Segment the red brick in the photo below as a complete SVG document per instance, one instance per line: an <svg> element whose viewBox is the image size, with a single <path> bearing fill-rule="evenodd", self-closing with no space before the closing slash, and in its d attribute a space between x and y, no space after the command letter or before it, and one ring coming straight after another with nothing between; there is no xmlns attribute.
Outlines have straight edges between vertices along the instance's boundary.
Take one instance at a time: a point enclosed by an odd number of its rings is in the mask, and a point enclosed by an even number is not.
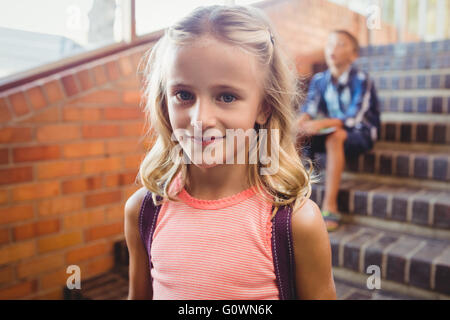
<svg viewBox="0 0 450 320"><path fill-rule="evenodd" d="M114 258L110 255L111 256L101 257L89 263L82 269L85 270L85 276L89 278L94 277L100 275L109 271L113 268L114 264Z"/></svg>
<svg viewBox="0 0 450 320"><path fill-rule="evenodd" d="M106 154L120 154L124 153L128 154L133 153L140 151L145 151L143 150L139 150L141 149L139 145L137 140L111 140L109 141L105 141L106 147Z"/></svg>
<svg viewBox="0 0 450 320"><path fill-rule="evenodd" d="M63 117L64 121L80 121L84 122L91 121L97 121L101 119L102 110L99 108L86 108L77 106L73 107L69 106L65 106L63 109Z"/></svg>
<svg viewBox="0 0 450 320"><path fill-rule="evenodd" d="M61 78L61 82L65 91L65 92L68 97L75 95L80 92L77 85L75 78L73 75L66 75Z"/></svg>
<svg viewBox="0 0 450 320"><path fill-rule="evenodd" d="M105 219L105 213L104 208L97 208L97 209L69 215L64 216L64 230L77 229L85 228L86 227L90 227L104 223Z"/></svg>
<svg viewBox="0 0 450 320"><path fill-rule="evenodd" d="M103 155L105 151L104 142L102 141L96 141L94 142L87 142L68 144L63 147L63 154L65 158L77 158L86 157L90 156Z"/></svg>
<svg viewBox="0 0 450 320"><path fill-rule="evenodd" d="M82 130L83 134L83 138L89 139L96 138L106 138L115 137L119 136L119 126L117 125L103 125L99 124L101 125L87 125L83 126Z"/></svg>
<svg viewBox="0 0 450 320"><path fill-rule="evenodd" d="M82 242L82 234L79 230L71 233L60 234L38 239L38 247L39 253L43 253L60 249L68 247L73 246Z"/></svg>
<svg viewBox="0 0 450 320"><path fill-rule="evenodd" d="M126 76L130 75L136 72L135 68L132 63L129 56L121 56L118 61L120 70L123 75Z"/></svg>
<svg viewBox="0 0 450 320"><path fill-rule="evenodd" d="M126 78L122 80L116 81L114 85L116 88L130 90L128 89L135 90L136 90L142 87L142 79L139 78L137 74L130 77Z"/></svg>
<svg viewBox="0 0 450 320"><path fill-rule="evenodd" d="M37 141L42 142L67 141L68 140L79 139L81 135L79 126L75 125L61 125L50 125L38 127L36 130L36 135Z"/></svg>
<svg viewBox="0 0 450 320"><path fill-rule="evenodd" d="M52 199L48 199L38 202L38 213L40 217L56 215L65 214L65 213L74 212L81 210L83 206L83 197L78 195L74 195L70 196L66 196Z"/></svg>
<svg viewBox="0 0 450 320"><path fill-rule="evenodd" d="M4 245L10 242L9 229L10 228L2 228L4 229L0 229L0 245ZM1 279L1 275L0 278L0 284L2 283ZM1 274L1 269L0 272Z"/></svg>
<svg viewBox="0 0 450 320"><path fill-rule="evenodd" d="M9 162L9 149L0 149L0 165L4 164L8 164Z"/></svg>
<svg viewBox="0 0 450 320"><path fill-rule="evenodd" d="M139 167L144 156L141 154L134 154L136 155L131 155L126 157L124 161L125 162L124 169L134 169L139 168Z"/></svg>
<svg viewBox="0 0 450 320"><path fill-rule="evenodd" d="M29 281L23 282L1 289L0 290L0 299L3 300L16 300L20 298L23 298L37 291L37 282L36 280L33 280Z"/></svg>
<svg viewBox="0 0 450 320"><path fill-rule="evenodd" d="M34 214L33 207L30 205L15 205L13 206L0 208L0 225L8 224L11 223L19 221L25 221L30 219L33 218Z"/></svg>
<svg viewBox="0 0 450 320"><path fill-rule="evenodd" d="M60 151L59 146L51 146L42 146L22 147L18 147L13 149L13 156L14 162L36 161L58 159L60 156Z"/></svg>
<svg viewBox="0 0 450 320"><path fill-rule="evenodd" d="M134 122L126 123L121 125L122 132L122 136L136 137L140 137L144 135L145 125L143 121L132 121Z"/></svg>
<svg viewBox="0 0 450 320"><path fill-rule="evenodd" d="M11 184L31 181L33 177L33 174L32 167L28 166L29 167L19 167L4 169L0 169L0 185L5 184Z"/></svg>
<svg viewBox="0 0 450 320"><path fill-rule="evenodd" d="M12 119L12 116L10 111L7 105L6 99L4 98L0 98L0 123L5 122L6 122Z"/></svg>
<svg viewBox="0 0 450 320"><path fill-rule="evenodd" d="M83 173L86 174L98 173L105 172L117 171L122 168L121 167L121 158L115 157L111 157L109 158L94 159L86 160L83 163Z"/></svg>
<svg viewBox="0 0 450 320"><path fill-rule="evenodd" d="M108 80L105 69L103 65L98 65L93 68L93 72L95 81L98 86L102 85L108 82Z"/></svg>
<svg viewBox="0 0 450 320"><path fill-rule="evenodd" d="M73 100L71 104L76 105L100 105L121 104L121 96L116 90L112 90L108 89L109 90L98 90Z"/></svg>
<svg viewBox="0 0 450 320"><path fill-rule="evenodd" d="M131 184L134 183L137 176L137 170L135 171L126 173L122 173L107 175L105 178L105 186L108 187L113 187Z"/></svg>
<svg viewBox="0 0 450 320"><path fill-rule="evenodd" d="M109 80L112 81L118 80L120 77L120 71L118 67L117 62L114 60L106 63L105 66Z"/></svg>
<svg viewBox="0 0 450 320"><path fill-rule="evenodd" d="M16 116L22 116L30 112L24 93L23 95L23 92L17 92L9 96L9 98L13 111L14 112Z"/></svg>
<svg viewBox="0 0 450 320"><path fill-rule="evenodd" d="M87 90L95 86L91 75L89 69L85 69L80 71L76 74L77 76L82 90Z"/></svg>
<svg viewBox="0 0 450 320"><path fill-rule="evenodd" d="M49 162L38 164L36 169L37 171L37 177L39 180L52 178L79 175L81 172L81 162L77 161L62 161L58 162Z"/></svg>
<svg viewBox="0 0 450 320"><path fill-rule="evenodd" d="M44 108L48 103L46 99L40 86L36 86L27 90L26 93L28 96L30 102L34 110L38 110Z"/></svg>
<svg viewBox="0 0 450 320"><path fill-rule="evenodd" d="M61 288L66 285L67 279L70 275L67 273L67 267L64 267L49 273L47 273L40 277L40 290L46 290L48 289L58 287L62 292ZM84 274L83 272L82 276L82 278Z"/></svg>
<svg viewBox="0 0 450 320"><path fill-rule="evenodd" d="M102 177L100 176L96 176L94 177L88 177L70 180L62 182L62 189L64 194L81 192L94 190L102 187Z"/></svg>
<svg viewBox="0 0 450 320"><path fill-rule="evenodd" d="M26 119L21 120L20 123L32 123L30 124L43 123L55 122L59 121L59 110L58 105L54 107L48 108L43 110L43 111L38 113L31 116Z"/></svg>
<svg viewBox="0 0 450 320"><path fill-rule="evenodd" d="M19 279L32 276L35 276L44 272L53 270L61 268L64 264L64 255L60 253L56 253L58 254L53 254L49 255L41 256L35 258L29 259L18 264L16 268L17 276Z"/></svg>
<svg viewBox="0 0 450 320"><path fill-rule="evenodd" d="M108 107L104 109L104 118L107 120L118 120L139 119L144 119L145 116L143 112L142 112L136 107Z"/></svg>
<svg viewBox="0 0 450 320"><path fill-rule="evenodd" d="M140 62L141 62L143 57L145 53L146 52L135 52L137 53L133 53L131 57L132 60L134 65L137 66L138 66Z"/></svg>
<svg viewBox="0 0 450 320"><path fill-rule="evenodd" d="M62 90L61 83L57 80L53 80L44 84L43 87L47 94L48 99L50 103L54 103L60 101L64 98L64 95Z"/></svg>
<svg viewBox="0 0 450 320"><path fill-rule="evenodd" d="M45 220L32 223L25 224L18 226L14 227L13 232L15 242L16 241L20 241L26 239L33 238L39 236L58 232L60 229L60 224L58 219L54 219L52 220Z"/></svg>
<svg viewBox="0 0 450 320"><path fill-rule="evenodd" d="M0 190L0 204L6 204L9 200L9 194L8 190Z"/></svg>
<svg viewBox="0 0 450 320"><path fill-rule="evenodd" d="M124 232L123 226L124 228L124 226L123 222L117 222L113 223L100 226L92 227L85 231L85 237L86 241L91 241L116 235L121 234Z"/></svg>
<svg viewBox="0 0 450 320"><path fill-rule="evenodd" d="M60 191L59 181L52 181L50 182L36 183L24 185L19 186L12 189L12 197L13 201L21 201L39 199L46 198L54 196L59 195Z"/></svg>
<svg viewBox="0 0 450 320"><path fill-rule="evenodd" d="M12 266L3 266L5 267L0 267L0 285L2 285L2 286L7 283L11 283L11 279L14 279L15 276L14 269Z"/></svg>
<svg viewBox="0 0 450 320"><path fill-rule="evenodd" d="M142 187L141 185L137 185L133 184L134 185L126 186L122 187L124 199L127 199L131 197L136 191Z"/></svg>
<svg viewBox="0 0 450 320"><path fill-rule="evenodd" d="M87 208L92 207L113 203L121 201L121 191L107 191L109 192L96 193L94 194L92 193L85 196L85 205Z"/></svg>
<svg viewBox="0 0 450 320"><path fill-rule="evenodd" d="M0 247L0 265L1 265L17 261L21 259L27 258L35 255L36 251L35 242L33 241L26 242L22 242Z"/></svg>
<svg viewBox="0 0 450 320"><path fill-rule="evenodd" d="M23 142L27 142L32 140L32 131L30 127L6 127L1 129L0 130L0 143L10 143Z"/></svg>
<svg viewBox="0 0 450 320"><path fill-rule="evenodd" d="M106 222L112 222L123 221L124 217L124 204L122 203L117 205L112 206L108 206L106 209Z"/></svg>
<svg viewBox="0 0 450 320"><path fill-rule="evenodd" d="M136 106L140 106L139 105L141 101L141 92L137 90L131 91L132 90L128 90L123 92L123 102L126 104L131 104Z"/></svg>
<svg viewBox="0 0 450 320"><path fill-rule="evenodd" d="M112 251L111 245L102 241L101 243L90 244L81 248L74 249L67 252L66 257L66 264L73 264L78 262L83 261L96 257L100 256Z"/></svg>

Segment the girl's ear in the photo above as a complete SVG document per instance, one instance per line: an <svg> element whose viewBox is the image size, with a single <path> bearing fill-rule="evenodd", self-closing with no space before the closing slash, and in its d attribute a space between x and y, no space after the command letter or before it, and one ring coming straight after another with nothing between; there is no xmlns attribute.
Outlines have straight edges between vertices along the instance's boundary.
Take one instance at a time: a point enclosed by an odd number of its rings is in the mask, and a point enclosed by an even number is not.
<svg viewBox="0 0 450 320"><path fill-rule="evenodd" d="M264 125L267 121L271 113L271 109L270 108L267 104L265 100L260 106L259 110L260 109L256 119L256 123L261 124L259 125Z"/></svg>

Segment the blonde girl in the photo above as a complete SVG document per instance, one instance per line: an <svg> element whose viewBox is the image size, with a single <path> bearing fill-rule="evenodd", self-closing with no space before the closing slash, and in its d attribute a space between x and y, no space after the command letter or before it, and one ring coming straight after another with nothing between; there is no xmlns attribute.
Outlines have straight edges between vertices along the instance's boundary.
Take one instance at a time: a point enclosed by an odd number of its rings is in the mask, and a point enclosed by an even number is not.
<svg viewBox="0 0 450 320"><path fill-rule="evenodd" d="M304 166L295 145L294 108L299 102L299 83L294 66L284 53L274 28L260 9L244 6L209 6L198 8L166 30L164 36L149 50L145 71L145 114L153 129L147 133L155 142L141 163L139 177L143 186L128 199L125 206L125 235L129 252L129 299L280 299L276 283L272 249L270 245L272 220L280 206L293 206L291 222L295 261L295 285L298 299L335 299L336 295L331 266L331 250L327 231L319 207L309 198L315 177ZM152 238L150 270L148 261L149 255L139 233L140 216L144 199L151 192L153 204L161 206ZM272 164L265 161L249 162L249 150L256 151L257 156L263 154L261 136L257 136L256 149L252 149L248 135L242 143L231 144L231 132L248 132L267 132L268 149L266 156L277 163L276 170L264 175L262 171ZM196 149L203 153L212 151L212 161L194 160ZM246 154L244 163L236 162L239 152Z"/></svg>

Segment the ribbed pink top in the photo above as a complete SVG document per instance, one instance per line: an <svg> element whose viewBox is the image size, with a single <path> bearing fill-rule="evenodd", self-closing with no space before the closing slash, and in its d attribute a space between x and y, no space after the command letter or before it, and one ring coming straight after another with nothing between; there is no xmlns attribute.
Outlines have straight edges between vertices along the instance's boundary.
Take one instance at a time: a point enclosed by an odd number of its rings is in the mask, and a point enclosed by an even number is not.
<svg viewBox="0 0 450 320"><path fill-rule="evenodd" d="M279 293L277 288L271 248L271 203L258 194L255 187L250 188L232 196L216 200L200 200L189 195L181 185L181 176L179 175L171 186L170 192L176 191L181 202L166 201L162 205L153 237L151 253L154 267L151 272L153 279L153 299L250 299L254 300L271 299L279 299Z"/></svg>

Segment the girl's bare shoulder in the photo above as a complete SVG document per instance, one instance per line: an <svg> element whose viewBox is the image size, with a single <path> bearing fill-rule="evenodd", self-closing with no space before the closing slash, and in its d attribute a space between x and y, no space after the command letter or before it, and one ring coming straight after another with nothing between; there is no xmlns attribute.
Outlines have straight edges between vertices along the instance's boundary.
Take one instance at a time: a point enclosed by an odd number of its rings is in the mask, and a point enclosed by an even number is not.
<svg viewBox="0 0 450 320"><path fill-rule="evenodd" d="M141 187L141 188L135 191L127 200L125 204L125 215L130 216L136 219L138 215L143 201L148 191L149 190L145 187Z"/></svg>
<svg viewBox="0 0 450 320"><path fill-rule="evenodd" d="M303 205L293 212L292 219L292 229L295 234L302 238L313 238L318 236L325 231L326 233L326 226L323 219L319 206L311 199L307 199Z"/></svg>

